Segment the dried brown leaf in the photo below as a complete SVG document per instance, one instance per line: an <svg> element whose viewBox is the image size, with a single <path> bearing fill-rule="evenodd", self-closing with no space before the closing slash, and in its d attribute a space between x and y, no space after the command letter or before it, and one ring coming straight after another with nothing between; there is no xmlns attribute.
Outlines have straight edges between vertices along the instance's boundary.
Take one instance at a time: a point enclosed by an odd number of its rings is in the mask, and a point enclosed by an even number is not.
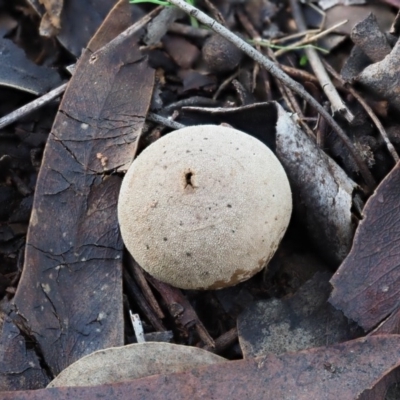
<svg viewBox="0 0 400 400"><path fill-rule="evenodd" d="M22 317L9 322L18 324L19 331L14 329L25 347L25 341L33 342L37 355L47 367L47 373L56 375L68 365L85 355L99 349L123 344L122 285L122 254L123 246L118 227L116 207L121 177L107 173L127 166L131 160L137 137L143 126L153 90L154 74L136 45L136 37L126 37L122 42L93 54L89 49L81 57L63 99L47 143L38 179L28 235L24 269L14 301L14 307ZM2 341L0 385L11 377L18 381L13 387L27 387L26 374L12 358L6 358L12 347L6 320L0 340ZM117 31L103 27L100 40L92 41L93 49L111 40ZM30 381L28 387L42 387L44 382ZM131 16L128 3L121 1L127 16ZM38 369L33 362L26 370ZM120 30L125 28L126 17Z"/></svg>
<svg viewBox="0 0 400 400"><path fill-rule="evenodd" d="M280 399L291 400L308 400L313 399L336 400L355 400L366 390L375 386L385 376L400 364L400 335L383 335L360 339L333 346L314 349L297 353L289 353L279 356L272 355L249 360L234 361L198 368L182 373L157 375L128 382L90 387L55 388L24 392L2 392L2 400L43 400L113 398L123 399L184 400L195 398L207 399L258 400Z"/></svg>
<svg viewBox="0 0 400 400"><path fill-rule="evenodd" d="M390 53L381 61L368 66L356 77L356 81L380 97L389 101L390 105L400 111L400 94L398 88L398 78L400 74L400 41L398 41Z"/></svg>
<svg viewBox="0 0 400 400"><path fill-rule="evenodd" d="M330 301L335 307L343 311L346 316L354 320L366 330L370 330L386 318L399 310L400 269L399 264L400 217L399 200L400 174L400 164L398 163L382 182L368 201L363 211L364 218L358 226L351 251L331 280L334 289L331 296Z"/></svg>
<svg viewBox="0 0 400 400"><path fill-rule="evenodd" d="M61 28L61 13L63 8L64 2L63 0L39 0L39 3L43 4L46 11L42 18L40 29L40 35L47 37L52 37L57 35Z"/></svg>

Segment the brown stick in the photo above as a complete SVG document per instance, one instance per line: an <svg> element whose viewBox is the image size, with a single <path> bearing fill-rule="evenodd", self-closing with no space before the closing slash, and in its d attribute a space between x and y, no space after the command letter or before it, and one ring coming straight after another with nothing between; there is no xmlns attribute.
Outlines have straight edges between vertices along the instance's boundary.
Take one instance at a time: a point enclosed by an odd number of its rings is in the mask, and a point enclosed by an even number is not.
<svg viewBox="0 0 400 400"><path fill-rule="evenodd" d="M236 327L234 327L220 336L216 339L215 340L215 348L206 345L202 348L204 349L211 352L219 354L233 344L238 340L238 332Z"/></svg>
<svg viewBox="0 0 400 400"><path fill-rule="evenodd" d="M305 51L310 64L316 76L320 82L322 88L330 102L334 114L336 113L342 114L350 123L354 120L354 116L342 100L329 77L317 52L314 48L306 48ZM302 13L301 6L298 0L290 0L290 3L293 17L299 31L306 31L307 29L306 23Z"/></svg>
<svg viewBox="0 0 400 400"><path fill-rule="evenodd" d="M129 254L127 257L127 261L126 265L135 279L141 290L144 296L153 310L160 319L166 318L158 303L147 281L142 269L132 257Z"/></svg>
<svg viewBox="0 0 400 400"><path fill-rule="evenodd" d="M137 285L127 271L124 268L123 275L125 283L125 287L128 293L137 303L137 304L142 311L156 330L161 331L165 331L167 330L152 309L147 302Z"/></svg>
<svg viewBox="0 0 400 400"><path fill-rule="evenodd" d="M62 95L66 88L67 84L63 84L44 95L27 104L8 114L0 119L0 129L1 129L11 124L19 119L24 116L40 108L54 99Z"/></svg>
<svg viewBox="0 0 400 400"><path fill-rule="evenodd" d="M180 290L156 279L147 274L146 276L148 280L163 298L172 317L181 325L186 329L188 329L195 326L197 332L202 341L207 345L213 348L215 347L215 343L202 323L190 303Z"/></svg>

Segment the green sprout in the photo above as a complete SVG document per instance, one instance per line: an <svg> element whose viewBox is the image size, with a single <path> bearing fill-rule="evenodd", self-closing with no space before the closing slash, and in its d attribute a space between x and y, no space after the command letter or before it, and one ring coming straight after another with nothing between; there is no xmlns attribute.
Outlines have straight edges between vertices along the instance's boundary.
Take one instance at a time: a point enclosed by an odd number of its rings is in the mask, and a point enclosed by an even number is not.
<svg viewBox="0 0 400 400"><path fill-rule="evenodd" d="M133 4L144 3L151 3L167 7L171 7L173 5L167 1L159 0L129 0L129 3ZM190 16L191 25L196 28L200 27L199 26L198 22L194 17ZM193 6L194 6L195 0L186 0L187 3Z"/></svg>
<svg viewBox="0 0 400 400"><path fill-rule="evenodd" d="M302 66L303 67L307 65L308 61L308 57L305 55L301 56L299 63L301 67Z"/></svg>

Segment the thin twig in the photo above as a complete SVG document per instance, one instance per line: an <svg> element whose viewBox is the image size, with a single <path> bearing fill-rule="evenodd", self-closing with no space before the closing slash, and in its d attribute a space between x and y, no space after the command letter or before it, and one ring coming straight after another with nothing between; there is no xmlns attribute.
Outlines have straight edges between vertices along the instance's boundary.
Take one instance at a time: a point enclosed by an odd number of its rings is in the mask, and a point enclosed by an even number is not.
<svg viewBox="0 0 400 400"><path fill-rule="evenodd" d="M354 120L354 116L344 103L330 79L316 50L312 48L306 48L305 51L309 62L316 76L320 82L322 88L330 102L334 114L337 112L341 114L346 118L348 122L352 122ZM290 0L291 9L296 24L299 31L303 31L307 29L306 23L303 16L300 3L296 0Z"/></svg>
<svg viewBox="0 0 400 400"><path fill-rule="evenodd" d="M161 321L150 306L137 285L133 278L129 275L128 271L124 269L123 272L123 278L125 283L125 287L128 294L134 299L136 303L142 311L154 328L158 331L165 331L167 330Z"/></svg>
<svg viewBox="0 0 400 400"><path fill-rule="evenodd" d="M285 72L293 78L300 80L306 81L307 82L308 81L314 84L318 84L319 86L319 82L317 78L313 75L306 71L282 64L280 64L280 66L284 71Z"/></svg>
<svg viewBox="0 0 400 400"><path fill-rule="evenodd" d="M39 109L54 99L62 95L66 89L67 84L63 84L44 95L32 101L10 113L1 118L0 119L0 129L1 129L15 122L21 118ZM153 113L149 113L146 117L147 121L148 120L173 129L180 129L186 126L172 120Z"/></svg>
<svg viewBox="0 0 400 400"><path fill-rule="evenodd" d="M180 325L186 329L188 329L194 326L201 340L207 345L213 348L216 346L214 341L198 317L196 312L188 300L183 294L181 290L158 280L150 275L146 274L147 279L160 294L164 300L171 315Z"/></svg>
<svg viewBox="0 0 400 400"><path fill-rule="evenodd" d="M376 127L380 133L382 138L385 143L388 150L391 155L396 163L400 160L399 156L395 149L393 145L390 141L384 128L379 119L371 108L354 88L347 84L342 78L329 63L324 60L325 67L330 74L342 84L361 105L374 123Z"/></svg>
<svg viewBox="0 0 400 400"><path fill-rule="evenodd" d="M157 123L170 128L173 129L180 129L186 127L183 124L176 122L171 119L163 117L157 114L149 112L146 117L147 120Z"/></svg>
<svg viewBox="0 0 400 400"><path fill-rule="evenodd" d="M56 98L62 95L66 88L68 84L64 84L52 90L46 94L42 96L19 108L5 116L0 119L0 129L1 129L15 122L19 119L31 113L32 112L37 110L51 101Z"/></svg>
<svg viewBox="0 0 400 400"><path fill-rule="evenodd" d="M223 81L215 92L212 98L214 100L216 100L224 89L239 75L239 71L237 69L233 74L228 77Z"/></svg>
<svg viewBox="0 0 400 400"><path fill-rule="evenodd" d="M321 30L319 29L310 29L310 30L302 32L296 32L296 33L285 36L276 39L272 39L269 41L273 44L277 44L285 42L291 40L306 36L310 34L315 34L320 33Z"/></svg>
<svg viewBox="0 0 400 400"><path fill-rule="evenodd" d="M128 255L127 260L126 266L130 271L132 275L141 289L144 296L153 310L160 319L164 319L165 316L158 303L149 285L141 268L133 258L132 256Z"/></svg>
<svg viewBox="0 0 400 400"><path fill-rule="evenodd" d="M275 56L278 57L287 52L292 50L297 47L302 46L309 44L310 44L321 38L325 36L334 30L348 22L348 20L345 20L341 22L336 24L328 29L325 30L314 35L307 35L301 40L291 44L291 45L286 48L283 48L275 52Z"/></svg>
<svg viewBox="0 0 400 400"><path fill-rule="evenodd" d="M238 332L237 327L234 327L220 336L216 339L215 340L215 349L208 345L206 345L202 348L204 349L211 352L219 354L220 353L236 342L237 342L238 338Z"/></svg>
<svg viewBox="0 0 400 400"><path fill-rule="evenodd" d="M303 87L303 86L291 78L285 73L274 63L259 52L243 40L198 9L187 3L183 0L169 0L170 2L198 20L231 42L238 46L238 48L269 71L274 77L281 81L306 101L320 113L325 118L332 128L338 135L347 147L352 155L359 169L362 176L371 191L376 184L374 179L366 164L360 157L351 141L343 130L332 117Z"/></svg>

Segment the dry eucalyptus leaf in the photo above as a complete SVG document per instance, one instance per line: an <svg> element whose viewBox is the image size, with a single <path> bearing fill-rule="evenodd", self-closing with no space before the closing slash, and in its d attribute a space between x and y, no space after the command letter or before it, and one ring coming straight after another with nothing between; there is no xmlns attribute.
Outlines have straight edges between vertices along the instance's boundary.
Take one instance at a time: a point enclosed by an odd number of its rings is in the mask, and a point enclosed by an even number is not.
<svg viewBox="0 0 400 400"><path fill-rule="evenodd" d="M117 33L112 15L117 18L120 29L125 29L122 23L132 24L129 4L121 0L99 31L99 37L91 43L92 50L87 50L82 54L64 96L47 142L37 183L26 246L25 266L12 304L22 321L14 319L9 323L20 323L11 329L26 353L25 345L31 347L46 368L40 371L54 376L76 360L96 350L123 344L122 258L123 246L118 227L117 214L117 200L122 177L107 173L129 163L135 148L137 135L141 132L151 99L154 79L154 73L139 50L136 37L127 37L122 41L101 51L101 46L110 41ZM15 355L16 346L10 338L10 326L6 320L0 338L2 349L0 356L0 387L12 380L14 389L43 387L43 381L29 379L28 375L37 369L36 364L19 362ZM121 11L117 6L125 7L125 12Z"/></svg>
<svg viewBox="0 0 400 400"><path fill-rule="evenodd" d="M333 400L378 399L382 397L360 397L369 388L373 394L374 387L394 369L399 366L400 335L381 335L372 337L358 339L333 346L316 348L295 353L287 353L279 356L273 355L246 360L233 361L204 366L178 373L154 375L130 381L89 387L63 387L21 392L5 392L1 394L3 400L50 400L73 399L136 399L169 400L206 399L255 400Z"/></svg>
<svg viewBox="0 0 400 400"><path fill-rule="evenodd" d="M147 343L133 344L121 347L104 349L93 353L80 359L60 373L47 387L80 386L93 386L136 379L153 375L177 372L182 372L205 365L225 362L229 361L208 351L193 347L166 343L148 342Z"/></svg>
<svg viewBox="0 0 400 400"><path fill-rule="evenodd" d="M351 251L331 280L334 289L331 296L330 301L335 307L343 311L345 315L355 321L366 330L372 329L385 319L398 313L400 304L399 294L400 282L400 269L399 264L400 250L398 245L400 238L400 219L399 198L400 176L400 164L398 163L379 185L375 192L369 199L363 211L364 218L358 226Z"/></svg>
<svg viewBox="0 0 400 400"><path fill-rule="evenodd" d="M391 52L381 61L368 66L356 77L356 81L380 97L388 100L390 105L400 111L400 94L399 89L400 63L400 41L399 39Z"/></svg>
<svg viewBox="0 0 400 400"><path fill-rule="evenodd" d="M288 175L294 195L294 205L303 209L299 215L304 219L305 225L313 241L317 244L319 249L331 262L338 263L344 259L350 248L355 227L353 223L351 210L352 204L352 193L357 186L336 163L321 150L293 121L281 106L277 104L278 117L276 127L276 152Z"/></svg>
<svg viewBox="0 0 400 400"><path fill-rule="evenodd" d="M378 62L385 58L391 51L390 45L384 33L379 26L375 15L371 13L368 17L354 26L351 33L351 38L354 43L363 50L363 51L369 58L372 62Z"/></svg>

